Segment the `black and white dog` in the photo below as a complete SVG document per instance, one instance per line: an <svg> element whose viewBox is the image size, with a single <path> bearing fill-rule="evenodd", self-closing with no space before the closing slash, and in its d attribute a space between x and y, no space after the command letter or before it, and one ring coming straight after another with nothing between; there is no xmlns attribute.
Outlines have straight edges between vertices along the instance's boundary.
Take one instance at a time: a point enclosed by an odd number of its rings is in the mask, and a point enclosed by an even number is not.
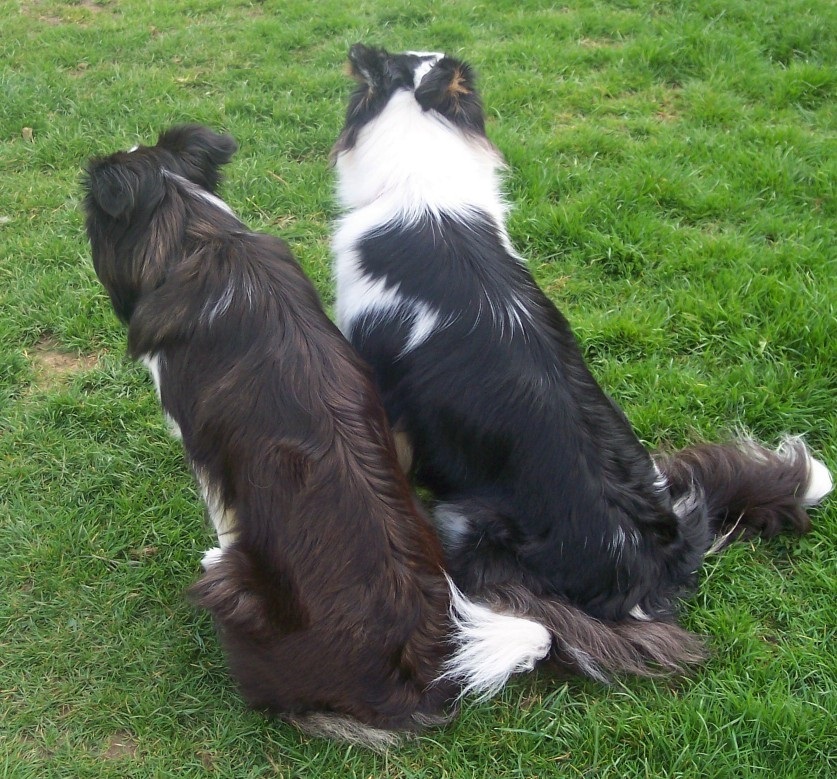
<svg viewBox="0 0 837 779"><path fill-rule="evenodd" d="M469 65L441 54L416 52L394 55L358 44L350 49L349 66L359 85L350 98L345 125L333 151L343 215L333 238L339 327L373 368L393 428L404 432L414 448L414 475L440 499L434 515L452 577L465 592L509 604L548 627L554 637L553 660L599 679L611 671L677 670L703 656L702 644L674 623L678 599L692 591L705 553L741 535L772 535L786 527L803 533L810 525L804 506L818 503L831 489L831 477L800 440L788 438L775 453L752 441L699 446L652 460L624 415L596 384L565 318L544 294L510 244L501 185L502 156L486 137L483 111Z"/></svg>
<svg viewBox="0 0 837 779"><path fill-rule="evenodd" d="M221 167L237 149L233 139L195 124L163 132L157 144L92 160L87 167L85 210L95 269L119 318L128 324L128 353L149 366L169 425L181 439L221 545L205 554L205 573L190 591L193 599L213 613L232 673L249 704L284 716L305 730L376 746L389 743L390 733L444 720L454 699L465 690L494 693L512 672L529 669L550 650L550 635L537 622L493 611L462 596L442 571L442 551L399 466L386 415L368 370L324 312L314 289L281 239L251 232L214 193Z"/></svg>

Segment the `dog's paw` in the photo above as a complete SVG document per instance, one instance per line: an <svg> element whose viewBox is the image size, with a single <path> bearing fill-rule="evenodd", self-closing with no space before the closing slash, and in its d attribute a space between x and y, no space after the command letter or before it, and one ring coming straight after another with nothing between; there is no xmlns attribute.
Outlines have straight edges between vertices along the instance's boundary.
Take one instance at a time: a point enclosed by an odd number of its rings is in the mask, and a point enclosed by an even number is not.
<svg viewBox="0 0 837 779"><path fill-rule="evenodd" d="M201 562L202 568L207 571L219 562L223 554L223 549L216 547L206 551L203 556Z"/></svg>

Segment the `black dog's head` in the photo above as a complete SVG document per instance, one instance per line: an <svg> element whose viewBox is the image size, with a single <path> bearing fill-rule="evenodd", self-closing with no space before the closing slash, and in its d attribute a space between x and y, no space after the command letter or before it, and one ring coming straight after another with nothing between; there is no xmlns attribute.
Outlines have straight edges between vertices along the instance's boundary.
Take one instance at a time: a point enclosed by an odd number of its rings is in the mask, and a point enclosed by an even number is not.
<svg viewBox="0 0 837 779"><path fill-rule="evenodd" d="M174 233L178 205L165 196L172 191L166 176L179 176L198 188L213 193L220 179L220 166L228 162L238 147L231 136L218 134L201 125L181 125L162 133L155 146L141 146L90 160L83 182L87 232L90 239L95 270L110 296L116 315L127 322L142 291L158 284L164 271L164 260L171 246L165 245L178 238Z"/></svg>
<svg viewBox="0 0 837 779"><path fill-rule="evenodd" d="M472 69L468 64L440 53L410 52L391 54L383 49L356 44L350 48L348 59L348 71L359 83L349 102L344 128L335 147L336 153L351 148L360 129L382 112L394 94L400 91L410 92L423 110L435 112L463 131L485 136L484 113Z"/></svg>

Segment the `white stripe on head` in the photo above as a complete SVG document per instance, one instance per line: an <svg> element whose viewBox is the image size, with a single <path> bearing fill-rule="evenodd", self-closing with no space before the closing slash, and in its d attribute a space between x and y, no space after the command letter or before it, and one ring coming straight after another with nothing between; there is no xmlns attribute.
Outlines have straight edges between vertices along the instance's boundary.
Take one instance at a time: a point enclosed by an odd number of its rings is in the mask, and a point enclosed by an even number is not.
<svg viewBox="0 0 837 779"><path fill-rule="evenodd" d="M445 56L444 53L432 52L411 52L405 53L426 59L418 65L414 72L414 88L418 87L424 78L441 59Z"/></svg>

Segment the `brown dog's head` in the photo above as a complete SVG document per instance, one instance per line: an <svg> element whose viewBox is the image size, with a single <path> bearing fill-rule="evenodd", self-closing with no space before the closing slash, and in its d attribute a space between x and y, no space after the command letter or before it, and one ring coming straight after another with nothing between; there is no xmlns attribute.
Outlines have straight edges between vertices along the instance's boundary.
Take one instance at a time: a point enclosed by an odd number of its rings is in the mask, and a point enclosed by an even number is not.
<svg viewBox="0 0 837 779"><path fill-rule="evenodd" d="M155 146L141 146L90 160L83 182L86 226L91 245L95 270L110 296L117 316L127 323L141 292L157 285L165 269L163 261L171 242L178 239L176 233L178 203L166 196L170 190L166 178L179 177L211 198L220 179L220 166L229 162L238 146L231 136L219 134L201 125L190 124L175 127L161 134Z"/></svg>

